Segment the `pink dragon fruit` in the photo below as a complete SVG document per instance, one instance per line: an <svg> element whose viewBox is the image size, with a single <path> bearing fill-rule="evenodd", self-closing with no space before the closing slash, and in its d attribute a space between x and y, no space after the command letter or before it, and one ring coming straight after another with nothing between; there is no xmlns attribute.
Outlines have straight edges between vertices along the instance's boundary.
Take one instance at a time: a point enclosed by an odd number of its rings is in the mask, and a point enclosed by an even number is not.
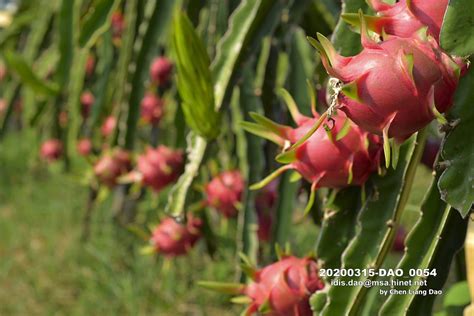
<svg viewBox="0 0 474 316"><path fill-rule="evenodd" d="M155 149L151 148L147 148L145 153L138 157L137 166L138 171L141 172L143 185L150 186L154 191L158 192L168 185L176 181L182 171L184 162L183 152L180 150L174 150L165 146L161 145Z"/></svg>
<svg viewBox="0 0 474 316"><path fill-rule="evenodd" d="M369 5L378 13L378 16L365 16L364 18L369 29L379 34L385 34L405 38L412 37L427 27L427 33L439 41L440 30L448 4L448 0L401 0L393 5L385 3L381 0L368 0ZM342 16L349 24L359 24L358 14L343 14Z"/></svg>
<svg viewBox="0 0 474 316"><path fill-rule="evenodd" d="M92 151L92 143L90 139L86 138L82 139L80 139L77 144L77 150L80 156L89 156Z"/></svg>
<svg viewBox="0 0 474 316"><path fill-rule="evenodd" d="M200 229L202 225L202 221L198 218L194 217L189 213L188 213L186 225L178 223L172 218L165 218L153 231L150 239L150 243L156 252L160 253L168 257L173 257L186 254L195 244L201 237Z"/></svg>
<svg viewBox="0 0 474 316"><path fill-rule="evenodd" d="M163 100L159 98L159 97L152 93L147 93L142 100L141 105L141 117L144 122L154 125L158 124L162 117L164 112L163 110L164 104Z"/></svg>
<svg viewBox="0 0 474 316"><path fill-rule="evenodd" d="M93 54L89 54L87 60L86 59L85 72L87 77L89 78L93 76L95 70L96 60L95 56Z"/></svg>
<svg viewBox="0 0 474 316"><path fill-rule="evenodd" d="M404 252L405 246L406 232L404 228L403 227L399 227L396 232L395 239L392 247L392 251L395 252L401 253Z"/></svg>
<svg viewBox="0 0 474 316"><path fill-rule="evenodd" d="M214 178L205 186L206 204L214 208L228 218L236 216L238 212L237 205L241 202L242 194L245 185L244 180L240 172L236 170L228 171L223 172Z"/></svg>
<svg viewBox="0 0 474 316"><path fill-rule="evenodd" d="M41 146L40 151L40 157L48 162L52 162L57 160L62 156L63 150L62 142L60 140L56 139L49 139L44 142Z"/></svg>
<svg viewBox="0 0 474 316"><path fill-rule="evenodd" d="M86 92L83 92L80 98L81 108L81 114L83 118L87 118L90 114L90 112L95 101L95 98L93 94L89 91L84 91Z"/></svg>
<svg viewBox="0 0 474 316"><path fill-rule="evenodd" d="M460 73L460 67L452 58L443 52L432 38L428 37L424 40L417 38L402 38L390 36L380 44L369 39L366 28L362 20L362 43L364 48L361 53L353 57L343 57L338 54L330 42L323 36L318 34L319 43L315 41L311 41L321 53L324 65L329 74L342 82L342 90L338 96L339 108L346 113L348 117L358 125L368 131L384 136L384 142L393 137L399 144L416 132L423 128L435 118L445 121L440 113L444 113L452 106L454 93L458 84Z"/></svg>
<svg viewBox="0 0 474 316"><path fill-rule="evenodd" d="M150 76L153 82L157 83L159 86L163 86L169 82L171 74L173 67L173 65L169 59L163 56L162 56L155 58L152 63L150 70Z"/></svg>
<svg viewBox="0 0 474 316"><path fill-rule="evenodd" d="M309 300L310 296L324 287L324 282L319 278L317 262L312 258L299 258L292 256L288 256L256 272L253 281L245 287L243 293L252 300L250 305L246 311L245 315L253 315L259 313L270 316L309 316L313 315L310 307Z"/></svg>
<svg viewBox="0 0 474 316"><path fill-rule="evenodd" d="M99 182L109 187L115 186L119 177L127 173L131 168L131 161L129 153L120 149L118 149L110 153L107 153L98 160L94 166L94 173L97 178Z"/></svg>
<svg viewBox="0 0 474 316"><path fill-rule="evenodd" d="M114 132L117 122L116 118L113 116L108 116L104 121L101 127L101 133L103 137L107 137L109 136Z"/></svg>

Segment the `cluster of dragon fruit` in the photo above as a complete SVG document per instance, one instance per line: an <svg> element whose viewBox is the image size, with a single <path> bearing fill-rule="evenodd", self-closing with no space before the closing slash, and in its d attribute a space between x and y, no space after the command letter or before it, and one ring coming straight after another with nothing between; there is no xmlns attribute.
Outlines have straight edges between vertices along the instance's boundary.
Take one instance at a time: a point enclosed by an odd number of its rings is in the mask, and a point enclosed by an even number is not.
<svg viewBox="0 0 474 316"><path fill-rule="evenodd" d="M273 214L269 211L275 203L276 195L275 177L291 168L312 185L307 209L311 204L315 191L320 188L340 189L350 186L363 186L371 174L385 167L396 167L397 151L402 143L436 119L446 122L442 114L451 108L460 76L467 70L467 64L463 59L448 55L439 45L440 29L449 0L402 0L392 5L376 0L367 0L378 15L368 16L361 13L343 14L343 19L359 30L363 49L358 55L349 57L340 56L329 40L320 34L309 42L319 51L323 65L330 77L331 90L328 110L323 115L316 112L316 97L312 98L313 117L303 116L286 90L281 93L296 124L295 128L275 123L255 113L251 114L256 123L244 122L244 127L250 132L265 130L265 134L257 133L282 147L282 152L276 159L285 164L274 173L251 188L262 189L256 197L256 208L259 225L258 236L261 241L269 241ZM298 258L285 253L280 260L260 270L253 268L249 283L234 287L234 293L240 295L240 301L248 304L245 315L255 314L301 316L312 315L309 303L310 296L326 286L319 276L317 259L312 257ZM100 184L110 188L127 181L137 182L155 192L159 192L177 180L183 171L185 158L183 151L165 146L149 147L137 157L122 149L110 148L95 148L91 139L84 137L77 143L77 151L92 163L95 177ZM173 257L187 254L201 238L203 223L198 211L188 214L183 224L170 217L163 220L152 230L149 242L154 252ZM216 175L204 187L204 200L201 205L215 210L225 218L236 218L246 185L240 171L228 170ZM168 86L173 68L171 61L162 55L153 61L150 71L151 86L141 102L141 123L157 127L166 110L166 102L160 95ZM50 162L60 158L63 150L61 142L55 138L43 143L40 152L41 157ZM85 123L90 117L95 98L91 91L85 91L81 98L81 113ZM118 119L112 115L103 119L101 134L104 140L113 136ZM114 36L119 37L123 22L121 16L113 16ZM94 71L94 59L91 55L85 72L90 76Z"/></svg>

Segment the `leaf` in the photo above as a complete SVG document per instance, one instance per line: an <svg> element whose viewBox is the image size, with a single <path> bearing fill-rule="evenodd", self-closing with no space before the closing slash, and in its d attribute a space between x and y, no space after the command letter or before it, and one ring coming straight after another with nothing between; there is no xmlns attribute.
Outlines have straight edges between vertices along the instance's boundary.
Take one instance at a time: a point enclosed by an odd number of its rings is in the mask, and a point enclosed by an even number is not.
<svg viewBox="0 0 474 316"><path fill-rule="evenodd" d="M459 120L455 127L447 134L445 140L442 145L441 152L442 164L448 166L442 174L438 184L441 194L442 199L455 208L460 212L462 216L466 216L474 203L474 143L472 140L472 126L474 126L474 108L471 103L474 99L474 72L470 71L461 81L457 92L455 96L455 105L450 113L452 120Z"/></svg>
<svg viewBox="0 0 474 316"><path fill-rule="evenodd" d="M399 165L396 170L388 170L384 177L377 176L373 179L376 193L372 193L372 197L367 200L360 211L357 219L358 223L355 235L344 252L342 258L342 264L341 268L348 269L358 269L373 268L378 266L377 260L380 260L380 254L387 250L382 247L391 227L387 226L387 222L393 218L404 202L402 198L402 191L406 196L408 188L404 187L406 179L405 178L408 173L413 167L409 168L413 163L411 158L413 150L413 138L405 144L401 147ZM363 287L350 287L334 286L329 288L327 303L320 315L345 315L351 312L354 313L358 309L360 301L360 297L366 293ZM365 276L362 275L358 277L341 277L338 279L347 282L350 280L359 281L366 280Z"/></svg>
<svg viewBox="0 0 474 316"><path fill-rule="evenodd" d="M463 219L457 211L453 208L450 208L448 217L441 233L439 243L432 259L430 260L429 269L437 272L436 276L430 275L427 279L427 285L420 288L421 291L441 291L447 279L452 261L457 252L463 247L467 229L467 219ZM407 312L407 315L431 315L436 295L427 295L425 296L419 295L414 298Z"/></svg>
<svg viewBox="0 0 474 316"><path fill-rule="evenodd" d="M231 81L235 78L240 64L250 53L254 51L255 46L260 45L263 37L272 33L279 21L282 11L289 0L243 0L234 11L230 18L228 30L218 44L216 57L212 64L212 68L214 83L214 91L216 108L220 109L229 93L230 93Z"/></svg>
<svg viewBox="0 0 474 316"><path fill-rule="evenodd" d="M220 129L220 116L215 107L209 56L207 54L205 46L199 37L188 17L183 13L178 13L174 16L173 23L173 28L172 45L177 67L178 76L177 81L178 90L182 100L181 104L187 124L199 135L210 140L218 136Z"/></svg>
<svg viewBox="0 0 474 316"><path fill-rule="evenodd" d="M84 21L81 26L79 38L79 45L82 49L87 46L90 47L94 45L94 44L100 36L102 34L109 28L111 22L111 18L112 14L118 6L120 2L119 0L100 0L94 2L90 10L86 16L85 15Z"/></svg>
<svg viewBox="0 0 474 316"><path fill-rule="evenodd" d="M468 305L471 301L469 294L469 286L467 281L463 281L455 284L450 287L445 296L443 302L444 307L457 306L463 306Z"/></svg>
<svg viewBox="0 0 474 316"><path fill-rule="evenodd" d="M439 245L441 235L446 224L450 209L440 198L439 191L436 184L439 178L439 174L433 181L430 189L427 194L421 207L421 215L418 221L407 237L406 244L406 250L403 257L396 268L405 271L412 269L427 269ZM394 314L403 314L415 297L415 294L408 294L404 295L395 295L389 296L382 307L381 312L389 315ZM420 288L416 283L423 279L418 276L411 277L407 276L402 280L410 280L411 286L393 286L394 289L402 291L414 291Z"/></svg>
<svg viewBox="0 0 474 316"><path fill-rule="evenodd" d="M39 78L33 71L26 61L22 56L17 54L10 50L4 51L4 58L8 68L13 72L17 74L22 82L33 90L35 93L47 96L52 96L56 95L59 91L58 85L54 83L45 81Z"/></svg>
<svg viewBox="0 0 474 316"><path fill-rule="evenodd" d="M474 53L474 7L471 0L450 0L449 5L445 14L440 36L440 43L443 48L452 54L459 56L467 56Z"/></svg>

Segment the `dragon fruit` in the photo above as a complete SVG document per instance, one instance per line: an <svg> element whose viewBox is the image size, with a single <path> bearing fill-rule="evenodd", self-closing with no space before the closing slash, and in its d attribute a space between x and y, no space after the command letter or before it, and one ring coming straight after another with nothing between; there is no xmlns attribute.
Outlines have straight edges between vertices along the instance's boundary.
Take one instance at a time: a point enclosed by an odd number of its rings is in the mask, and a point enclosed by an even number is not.
<svg viewBox="0 0 474 316"><path fill-rule="evenodd" d="M180 150L174 150L165 146L161 145L155 149L151 148L147 148L145 153L138 157L137 166L138 172L141 173L143 184L150 187L157 192L163 189L163 188L177 180L183 168L184 161L183 152Z"/></svg>
<svg viewBox="0 0 474 316"><path fill-rule="evenodd" d="M116 185L118 178L122 175L126 174L131 168L131 161L129 153L120 149L118 149L104 155L98 160L94 166L94 173L100 183L104 184L108 187L112 187Z"/></svg>
<svg viewBox="0 0 474 316"><path fill-rule="evenodd" d="M93 76L95 70L96 60L95 56L93 54L89 54L87 58L85 68L86 76L89 78Z"/></svg>
<svg viewBox="0 0 474 316"><path fill-rule="evenodd" d="M83 118L87 118L90 114L90 112L95 101L95 98L93 94L89 91L86 91L82 93L80 98L81 108L81 114Z"/></svg>
<svg viewBox="0 0 474 316"><path fill-rule="evenodd" d="M177 222L172 218L165 218L153 231L150 239L150 243L154 249L154 251L162 254L168 257L173 257L186 254L195 244L201 238L200 229L203 223L199 218L193 217L189 212L188 215L186 224L181 224Z"/></svg>
<svg viewBox="0 0 474 316"><path fill-rule="evenodd" d="M107 117L106 117L101 127L101 132L102 136L107 137L111 135L115 129L117 122L116 118L113 116L109 116Z"/></svg>
<svg viewBox="0 0 474 316"><path fill-rule="evenodd" d="M52 162L57 160L62 156L63 150L62 142L60 140L56 139L49 139L44 142L41 146L40 151L40 157L48 162Z"/></svg>
<svg viewBox="0 0 474 316"><path fill-rule="evenodd" d="M439 41L440 30L448 4L448 0L401 0L393 5L385 3L381 0L368 0L369 5L378 13L378 16L365 16L364 19L369 29L379 34L383 34L392 35L405 38L412 37L427 27L427 33ZM357 14L343 14L341 17L351 24L356 25L360 23Z"/></svg>
<svg viewBox="0 0 474 316"><path fill-rule="evenodd" d="M250 305L246 311L245 315L252 315L259 312L265 315L272 316L309 316L313 315L309 304L309 299L312 294L324 287L324 282L319 278L317 262L312 258L299 258L292 256L288 256L256 272L253 281L245 287L243 293L252 300Z"/></svg>
<svg viewBox="0 0 474 316"><path fill-rule="evenodd" d="M323 36L318 34L319 43L313 39L312 43L321 53L324 66L330 75L340 80L342 86L338 98L339 108L346 113L349 118L362 128L375 134L384 135L385 144L391 137L399 144L416 132L423 128L435 118L445 122L440 113L444 113L452 106L454 93L458 84L460 73L460 67L454 60L440 49L438 44L429 36L425 39L413 38L402 38L390 36L384 41L379 43L372 40L368 36L364 21L362 21L362 43L364 48L361 53L353 57L343 57L338 54L330 42Z"/></svg>
<svg viewBox="0 0 474 316"><path fill-rule="evenodd" d="M236 170L223 172L214 178L205 186L206 204L214 208L228 218L237 216L238 211L237 205L241 202L242 194L244 187L244 180L240 172Z"/></svg>
<svg viewBox="0 0 474 316"><path fill-rule="evenodd" d="M342 188L352 185L361 185L365 183L371 173L378 168L381 149L381 141L379 137L363 130L350 121L341 110L331 117L333 127L326 125L324 129L317 129L309 138L302 142L311 130L314 130L314 126L321 123L325 116L321 116L313 109L314 118L307 117L298 112L296 104L287 91L282 89L281 93L289 106L293 118L297 124L296 128L277 124L255 113L251 113L252 118L259 124L245 122L243 126L249 131L266 138L282 146L296 146L294 150L286 152L276 158L281 162L288 163L265 179L251 187L251 189L258 189L262 188L279 175L289 169L294 169L312 184L309 207L314 196L316 189L321 187L334 188Z"/></svg>
<svg viewBox="0 0 474 316"><path fill-rule="evenodd" d="M155 58L152 63L150 70L150 76L153 82L157 83L159 86L163 86L169 82L171 74L173 67L173 65L169 59L163 56L162 56Z"/></svg>
<svg viewBox="0 0 474 316"><path fill-rule="evenodd" d="M111 24L113 36L114 40L119 40L122 35L125 26L123 14L119 11L115 11L112 15L111 20Z"/></svg>
<svg viewBox="0 0 474 316"><path fill-rule="evenodd" d="M159 98L159 97L152 93L147 93L142 100L141 105L141 117L144 122L154 125L158 124L161 119L163 115L163 108L164 104L163 100Z"/></svg>
<svg viewBox="0 0 474 316"><path fill-rule="evenodd" d="M77 150L80 156L89 156L92 151L92 143L90 139L86 138L82 139L80 139L77 144Z"/></svg>

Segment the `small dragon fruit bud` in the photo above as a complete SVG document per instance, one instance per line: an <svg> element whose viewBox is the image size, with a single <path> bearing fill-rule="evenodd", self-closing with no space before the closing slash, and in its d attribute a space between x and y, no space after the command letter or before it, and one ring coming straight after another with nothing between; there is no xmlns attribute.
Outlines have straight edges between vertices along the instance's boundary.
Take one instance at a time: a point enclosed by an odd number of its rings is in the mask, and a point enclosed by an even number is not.
<svg viewBox="0 0 474 316"><path fill-rule="evenodd" d="M109 136L114 132L117 122L116 118L113 116L108 116L104 121L101 127L101 133L103 137L107 137Z"/></svg>
<svg viewBox="0 0 474 316"><path fill-rule="evenodd" d="M169 59L163 56L162 56L155 58L152 63L150 70L150 76L153 82L157 83L159 86L163 86L169 82L171 74L173 67L173 65Z"/></svg>
<svg viewBox="0 0 474 316"><path fill-rule="evenodd" d="M63 150L62 142L60 140L56 139L49 139L42 144L40 150L40 157L48 162L53 162L57 160L62 156Z"/></svg>
<svg viewBox="0 0 474 316"><path fill-rule="evenodd" d="M77 150L80 156L89 156L92 151L92 143L90 139L86 138L79 140L77 144Z"/></svg>
<svg viewBox="0 0 474 316"><path fill-rule="evenodd" d="M93 54L89 54L87 59L86 62L85 68L86 76L89 78L93 76L95 69L96 60L94 55Z"/></svg>
<svg viewBox="0 0 474 316"><path fill-rule="evenodd" d="M159 97L152 93L148 93L143 97L141 104L141 117L144 122L154 125L158 124L161 119L163 115L163 110L164 104L163 100L159 98Z"/></svg>
<svg viewBox="0 0 474 316"><path fill-rule="evenodd" d="M395 239L393 244L392 251L399 253L400 253L404 252L405 246L406 232L404 228L403 227L399 227L396 232Z"/></svg>
<svg viewBox="0 0 474 316"><path fill-rule="evenodd" d="M313 315L310 307L309 300L310 296L317 291L323 289L324 284L319 275L317 262L312 258L298 258L291 255L256 272L253 281L247 285L243 291L245 295L251 299L250 305L246 311L245 315L254 315L260 313L270 316L309 316Z"/></svg>
<svg viewBox="0 0 474 316"><path fill-rule="evenodd" d="M242 193L244 189L244 180L240 172L236 170L231 171L225 171L211 180L205 187L206 201L207 205L214 208L228 218L236 216L238 211L238 205L241 201Z"/></svg>
<svg viewBox="0 0 474 316"><path fill-rule="evenodd" d="M99 181L101 183L109 187L114 187L117 183L117 179L122 175L126 174L131 168L131 161L129 153L123 150L118 149L101 157L96 163L94 167L94 173Z"/></svg>
<svg viewBox="0 0 474 316"><path fill-rule="evenodd" d="M277 193L278 181L273 181L261 191L260 191L255 200L255 205L257 216L258 221L258 225L257 236L261 242L266 242L270 241L272 229L272 225L274 216L274 209L277 199Z"/></svg>
<svg viewBox="0 0 474 316"><path fill-rule="evenodd" d="M84 119L88 117L90 114L90 112L94 103L95 103L95 98L93 94L89 91L84 91L86 92L83 92L80 98L81 108L81 114Z"/></svg>
<svg viewBox="0 0 474 316"><path fill-rule="evenodd" d="M165 146L161 145L155 149L151 148L147 148L145 153L138 157L137 167L142 176L142 181L144 185L149 186L155 191L158 192L168 185L176 181L182 171L184 162L183 153L181 150L174 150Z"/></svg>
<svg viewBox="0 0 474 316"><path fill-rule="evenodd" d="M453 97L459 81L460 69L453 59L442 51L436 42L429 39L425 41L417 38L409 38L389 37L381 43L374 42L369 37L363 21L362 24L362 41L364 48L361 53L353 57L343 57L338 55L330 42L322 35L318 35L319 43L315 41L311 42L321 52L324 65L330 75L340 80L342 85L341 91L338 95L339 108L353 121L362 128L375 134L384 135L384 141L386 145L388 138L395 138L398 144L423 128L436 117L442 122L447 122L441 114L449 110L453 103Z"/></svg>
<svg viewBox="0 0 474 316"><path fill-rule="evenodd" d="M155 251L169 257L173 257L186 254L194 246L201 236L200 229L202 225L202 221L198 218L194 217L188 212L187 221L185 224L178 223L172 218L166 218L153 230L150 242Z"/></svg>
<svg viewBox="0 0 474 316"><path fill-rule="evenodd" d="M428 139L425 145L424 151L422 156L421 161L424 165L430 169L433 169L434 165L440 149L441 144L439 139L432 138L428 138Z"/></svg>
<svg viewBox="0 0 474 316"><path fill-rule="evenodd" d="M112 15L111 20L111 24L113 36L114 39L118 39L121 38L124 28L125 24L124 23L124 18L123 14L119 11L115 11Z"/></svg>

